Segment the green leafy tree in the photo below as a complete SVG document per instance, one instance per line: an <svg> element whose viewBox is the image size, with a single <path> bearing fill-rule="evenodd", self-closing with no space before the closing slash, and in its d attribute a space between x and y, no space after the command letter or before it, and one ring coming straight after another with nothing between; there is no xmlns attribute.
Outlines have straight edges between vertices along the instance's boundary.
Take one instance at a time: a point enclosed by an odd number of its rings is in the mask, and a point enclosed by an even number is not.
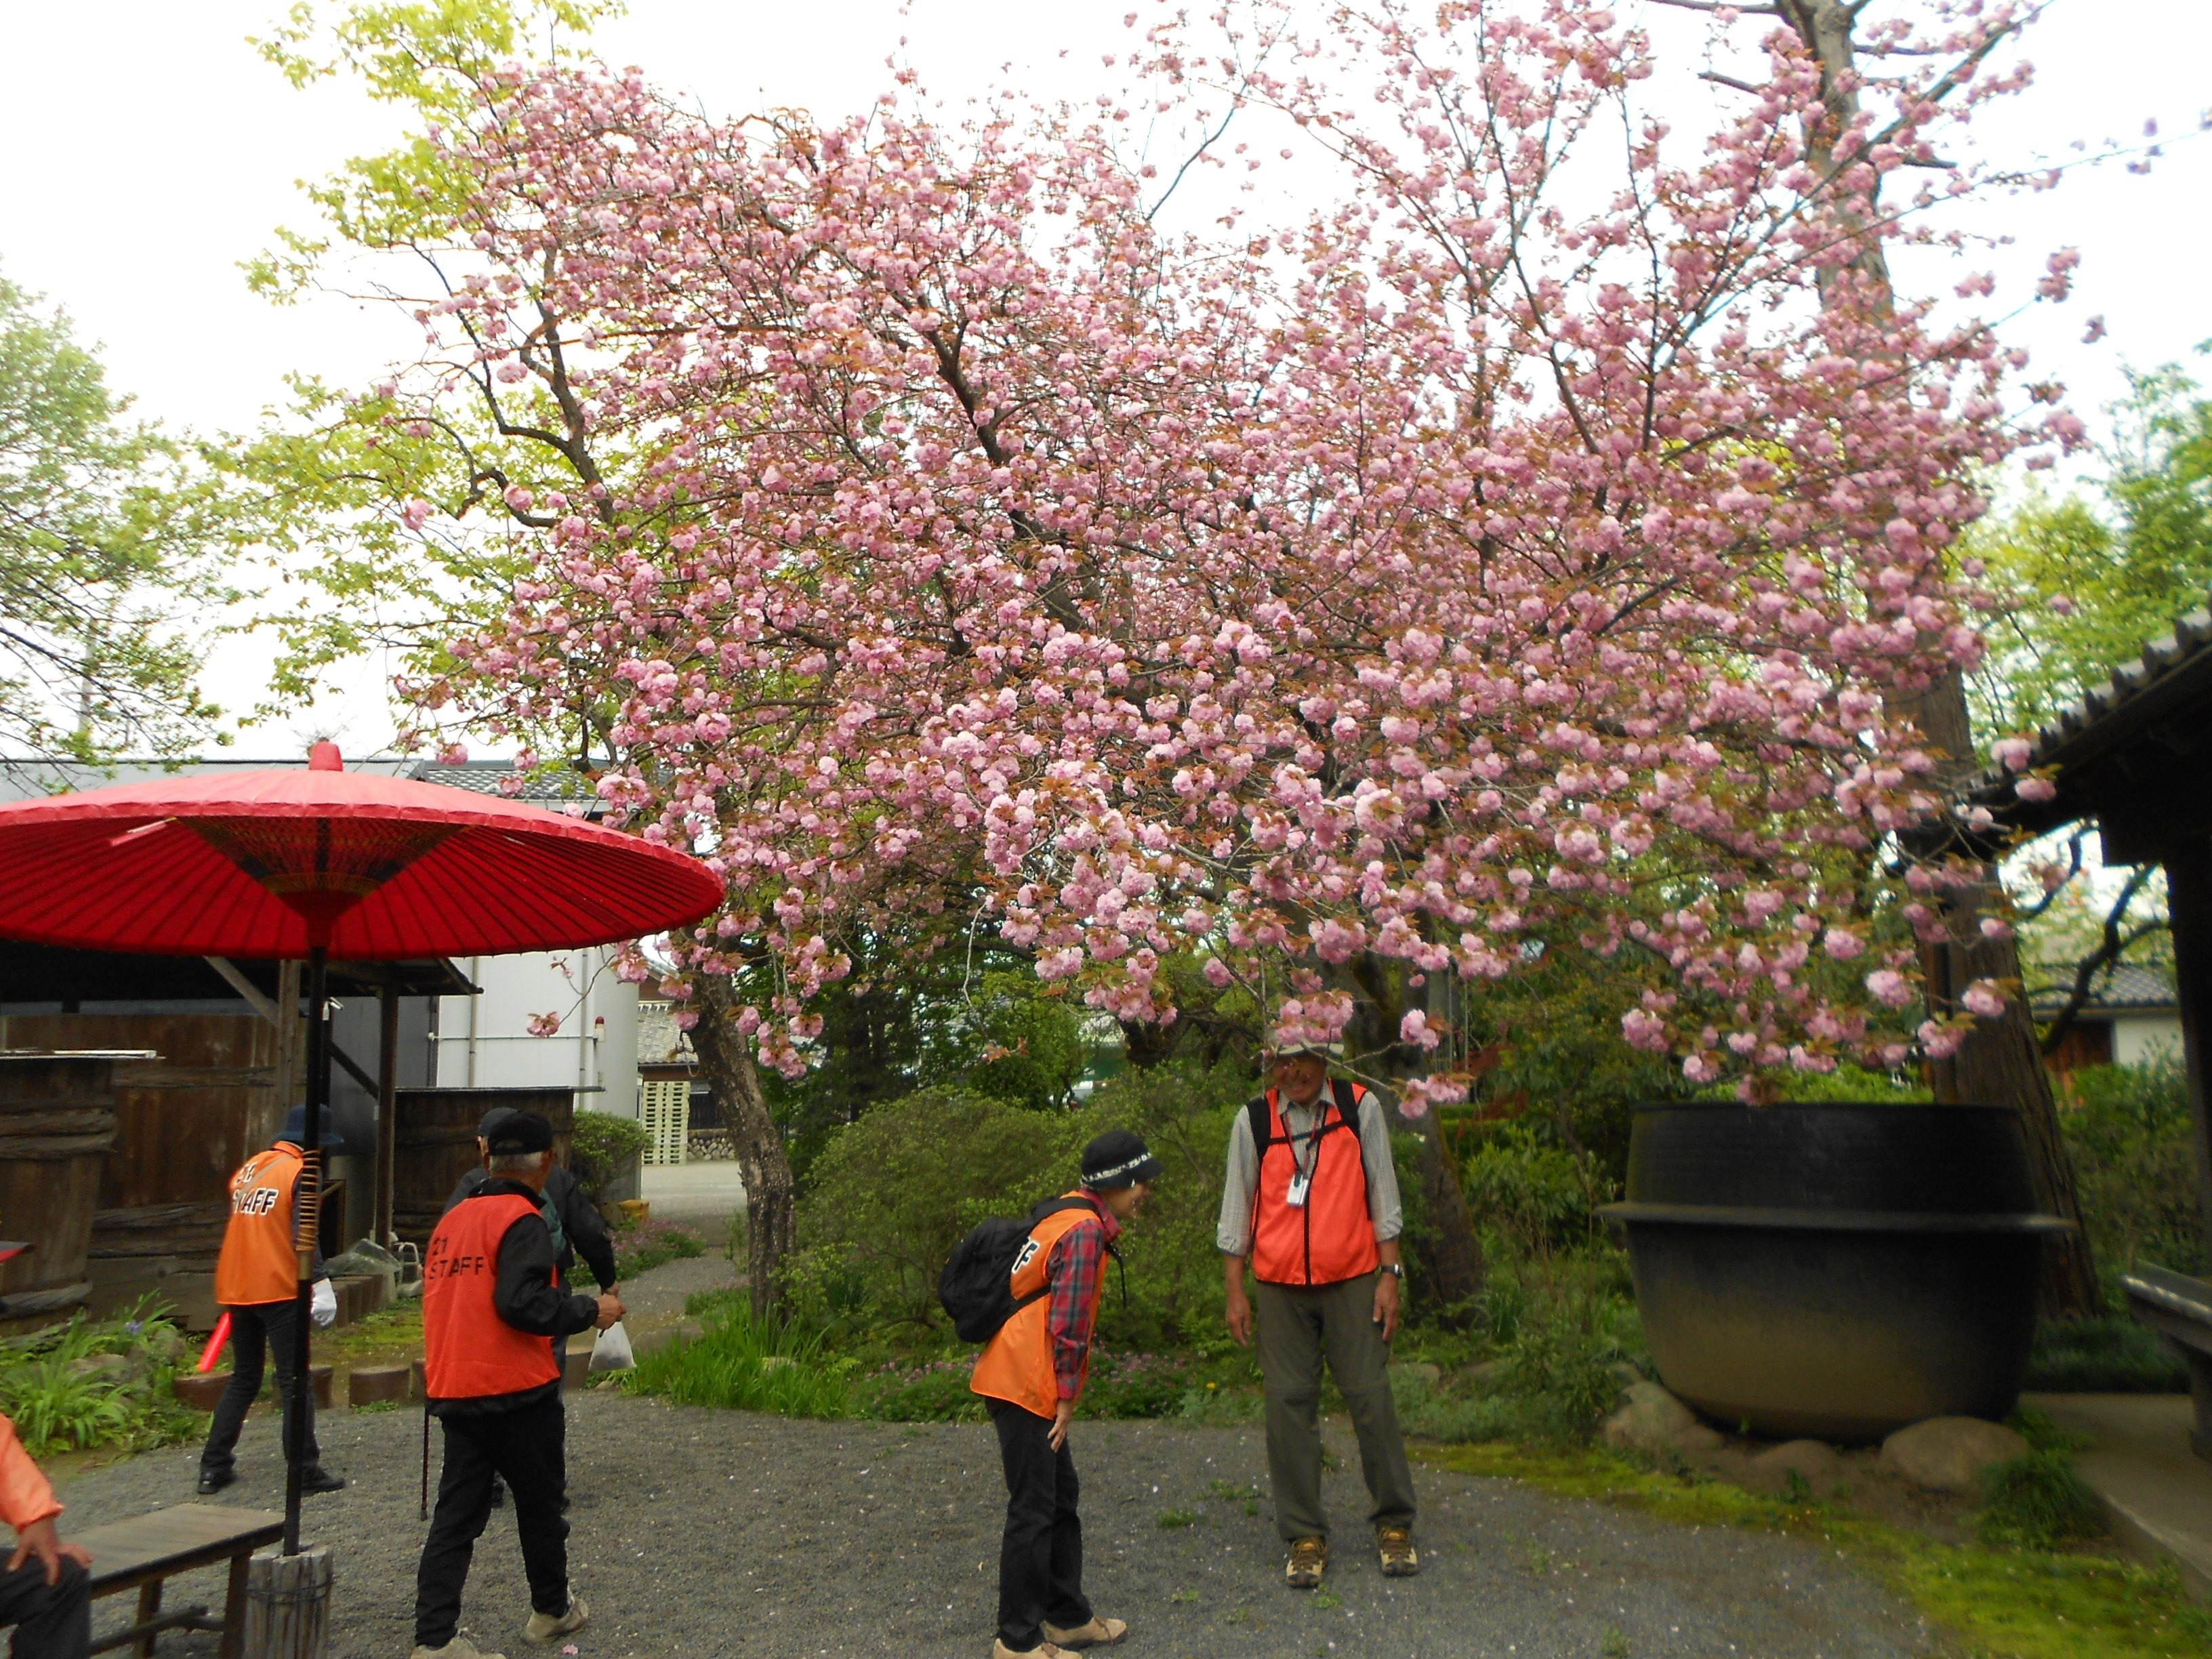
<svg viewBox="0 0 2212 1659"><path fill-rule="evenodd" d="M95 351L76 341L69 319L16 285L0 278L0 753L95 761L128 749L159 755L183 752L214 736L219 710L201 696L197 684L209 610L236 597L220 582L221 549L234 507L187 444L128 418L129 401L112 390Z"/></svg>

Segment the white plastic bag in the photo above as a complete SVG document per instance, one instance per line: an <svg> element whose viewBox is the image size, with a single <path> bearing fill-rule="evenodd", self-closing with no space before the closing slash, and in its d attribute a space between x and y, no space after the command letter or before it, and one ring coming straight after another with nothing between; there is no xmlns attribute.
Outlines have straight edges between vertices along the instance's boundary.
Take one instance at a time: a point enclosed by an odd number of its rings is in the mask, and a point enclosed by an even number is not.
<svg viewBox="0 0 2212 1659"><path fill-rule="evenodd" d="M618 1321L598 1334L587 1369L591 1372L624 1370L635 1368L635 1363L631 1343L623 1322Z"/></svg>

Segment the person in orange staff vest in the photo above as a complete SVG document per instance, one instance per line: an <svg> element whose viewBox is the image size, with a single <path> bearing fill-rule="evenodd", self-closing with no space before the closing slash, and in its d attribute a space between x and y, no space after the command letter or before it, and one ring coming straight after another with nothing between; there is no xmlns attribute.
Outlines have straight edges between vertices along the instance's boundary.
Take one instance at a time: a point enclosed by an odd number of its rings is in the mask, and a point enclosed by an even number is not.
<svg viewBox="0 0 2212 1659"><path fill-rule="evenodd" d="M1328 1060L1339 1046L1288 1043L1272 1052L1273 1085L1232 1121L1217 1243L1224 1255L1227 1328L1241 1346L1253 1342L1255 1308L1244 1286L1247 1258L1256 1282L1258 1353L1262 1376L1271 1487L1279 1533L1291 1547L1285 1582L1293 1589L1317 1588L1328 1566L1328 1522L1320 1500L1322 1448L1317 1419L1324 1356L1346 1401L1358 1439L1383 1575L1411 1577L1419 1567L1412 1536L1416 1497L1388 1377L1389 1346L1401 1321L1400 1201L1386 1121L1376 1097L1358 1085L1328 1077Z"/></svg>
<svg viewBox="0 0 2212 1659"><path fill-rule="evenodd" d="M300 1143L306 1129L306 1108L294 1108L271 1149L246 1160L229 1183L230 1212L216 1274L216 1298L231 1314L232 1378L216 1409L202 1456L197 1491L204 1496L217 1492L234 1481L234 1450L245 1418L262 1387L265 1355L272 1357L289 1445L296 1328L299 1267L294 1206L304 1165ZM346 1482L321 1468L311 1396L301 1426L307 1455L301 1490L310 1493L338 1491ZM314 1250L311 1316L317 1326L327 1327L335 1319L337 1300ZM325 1110L320 1125L321 1152L325 1158L343 1151Z"/></svg>
<svg viewBox="0 0 2212 1659"><path fill-rule="evenodd" d="M0 1414L0 1516L16 1534L17 1544L0 1571L0 1627L15 1626L11 1651L15 1659L85 1659L92 1638L87 1572L93 1557L80 1545L61 1542L54 1520L63 1510L48 1480L23 1449L10 1419ZM0 1261L21 1252L24 1246L0 1244Z"/></svg>
<svg viewBox="0 0 2212 1659"><path fill-rule="evenodd" d="M511 1492L532 1609L521 1634L533 1645L556 1643L585 1627L588 1609L568 1587L565 1516L565 1425L560 1369L548 1340L615 1323L624 1312L618 1297L566 1295L556 1284L555 1243L538 1207L552 1161L553 1128L541 1115L520 1111L495 1126L487 1139L489 1180L441 1218L425 1255L423 1308L428 1407L443 1430L444 1462L435 1510L418 1566L414 1659L489 1659L457 1630L475 1541L488 1523L495 1476Z"/></svg>
<svg viewBox="0 0 2212 1659"><path fill-rule="evenodd" d="M1053 1659L1064 1650L1118 1643L1127 1632L1125 1621L1096 1616L1083 1591L1079 1480L1068 1444L1069 1425L1087 1376L1091 1337L1103 1286L1104 1257L1123 1225L1136 1214L1163 1171L1138 1135L1119 1129L1096 1137L1083 1151L1080 1188L1041 1206L1012 1270L1011 1287L1016 1311L991 1339L975 1366L970 1389L985 1398L998 1433L1009 1498L999 1571L999 1631L992 1659Z"/></svg>

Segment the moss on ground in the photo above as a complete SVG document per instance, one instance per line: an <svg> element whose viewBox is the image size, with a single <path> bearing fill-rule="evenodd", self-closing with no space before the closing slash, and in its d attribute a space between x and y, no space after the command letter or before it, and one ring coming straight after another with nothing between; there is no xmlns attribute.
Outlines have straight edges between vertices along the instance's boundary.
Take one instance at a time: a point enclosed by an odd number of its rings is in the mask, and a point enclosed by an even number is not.
<svg viewBox="0 0 2212 1659"><path fill-rule="evenodd" d="M1462 1473L1518 1480L1560 1496L1613 1503L1677 1523L1729 1526L1776 1533L1833 1549L1905 1600L1971 1659L2175 1659L2203 1655L2212 1644L2212 1617L2188 1599L2172 1572L2155 1572L2105 1556L1954 1546L1859 1516L1840 1503L1790 1503L1702 1478L1656 1473L1618 1455L1595 1449L1542 1449L1496 1443L1416 1448L1424 1461Z"/></svg>

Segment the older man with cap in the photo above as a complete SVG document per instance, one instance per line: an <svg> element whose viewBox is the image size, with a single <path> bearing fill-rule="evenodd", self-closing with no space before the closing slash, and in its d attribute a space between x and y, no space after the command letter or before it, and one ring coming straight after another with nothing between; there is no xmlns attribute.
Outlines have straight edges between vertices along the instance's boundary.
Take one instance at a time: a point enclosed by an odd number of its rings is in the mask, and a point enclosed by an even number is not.
<svg viewBox="0 0 2212 1659"><path fill-rule="evenodd" d="M1389 1346L1401 1317L1402 1212L1386 1122L1377 1099L1360 1085L1328 1074L1337 1044L1284 1043L1273 1051L1273 1085L1232 1123L1217 1242L1224 1257L1227 1325L1234 1340L1250 1346L1256 1313L1243 1281L1248 1258L1253 1271L1271 1486L1279 1533L1291 1547L1285 1582L1294 1589L1318 1588L1328 1565L1328 1522L1321 1503L1322 1445L1317 1419L1324 1358L1346 1401L1358 1440L1383 1575L1413 1576L1419 1566L1412 1536L1416 1498L1387 1374Z"/></svg>
<svg viewBox="0 0 2212 1659"><path fill-rule="evenodd" d="M215 1294L231 1318L232 1379L217 1404L202 1455L197 1492L210 1496L234 1482L234 1450L246 1413L261 1390L265 1358L273 1358L281 1408L289 1419L293 1408L292 1380L297 1337L297 1293L301 1268L294 1211L307 1170L301 1143L305 1139L306 1108L294 1107L270 1148L249 1158L233 1176L229 1188L230 1211L216 1268ZM303 1492L313 1493L339 1491L346 1482L321 1468L311 1394L305 1401ZM333 1323L337 1308L335 1291L322 1267L319 1248L311 1248L311 1318L319 1327ZM326 1108L319 1116L319 1157L342 1152Z"/></svg>
<svg viewBox="0 0 2212 1659"><path fill-rule="evenodd" d="M1029 1238L1015 1260L1011 1283L1016 1311L992 1338L976 1363L970 1388L985 1400L996 1429L1009 1497L999 1576L999 1629L992 1659L1056 1659L1064 1651L1117 1643L1127 1633L1125 1621L1096 1615L1083 1590L1079 1486L1067 1439L1073 1413L1087 1376L1091 1338L1103 1284L1103 1262L1122 1226L1138 1212L1163 1170L1137 1134L1117 1129L1095 1138L1083 1151L1079 1188L1035 1207Z"/></svg>
<svg viewBox="0 0 2212 1659"><path fill-rule="evenodd" d="M424 1261L424 1338L428 1409L441 1422L445 1451L437 1505L419 1565L413 1659L490 1659L458 1632L463 1592L476 1540L488 1522L494 1477L502 1477L512 1493L532 1609L521 1631L526 1642L555 1644L584 1627L587 1609L569 1590L566 1553L564 1419L558 1366L548 1340L612 1324L623 1314L619 1299L566 1295L556 1284L555 1243L539 1208L552 1161L553 1131L544 1117L524 1111L495 1124L488 1138L489 1179L440 1220Z"/></svg>
<svg viewBox="0 0 2212 1659"><path fill-rule="evenodd" d="M559 1286L568 1289L580 1257L590 1269L602 1295L619 1295L616 1257L611 1236L602 1217L584 1193L573 1171L556 1162L548 1172L539 1208L554 1240ZM447 1212L480 1190L489 1179L490 1136L501 1123L518 1114L514 1107L495 1107L485 1114L478 1125L477 1143L483 1164L464 1174L444 1206Z"/></svg>

